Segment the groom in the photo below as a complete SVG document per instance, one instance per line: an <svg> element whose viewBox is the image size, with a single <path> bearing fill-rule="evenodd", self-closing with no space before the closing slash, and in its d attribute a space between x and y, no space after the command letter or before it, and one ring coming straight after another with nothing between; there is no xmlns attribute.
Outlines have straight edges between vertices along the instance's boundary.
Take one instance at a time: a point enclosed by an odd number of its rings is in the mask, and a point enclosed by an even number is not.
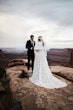
<svg viewBox="0 0 73 110"><path fill-rule="evenodd" d="M32 62L32 70L33 72L34 60L35 55L34 52L34 45L35 47L34 35L31 35L30 38L31 39L26 42L26 48L28 49L27 53L28 57L28 64L27 67L29 73L30 70L30 59Z"/></svg>

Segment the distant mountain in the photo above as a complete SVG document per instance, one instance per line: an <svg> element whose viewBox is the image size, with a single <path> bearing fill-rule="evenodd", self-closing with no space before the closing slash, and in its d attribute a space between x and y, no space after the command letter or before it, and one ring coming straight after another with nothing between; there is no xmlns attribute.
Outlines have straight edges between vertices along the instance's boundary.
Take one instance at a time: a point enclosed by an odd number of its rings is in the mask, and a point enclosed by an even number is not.
<svg viewBox="0 0 73 110"><path fill-rule="evenodd" d="M27 50L24 48L1 48L1 50L5 53L25 53L23 52Z"/></svg>
<svg viewBox="0 0 73 110"><path fill-rule="evenodd" d="M4 53L0 48L0 58L5 57Z"/></svg>

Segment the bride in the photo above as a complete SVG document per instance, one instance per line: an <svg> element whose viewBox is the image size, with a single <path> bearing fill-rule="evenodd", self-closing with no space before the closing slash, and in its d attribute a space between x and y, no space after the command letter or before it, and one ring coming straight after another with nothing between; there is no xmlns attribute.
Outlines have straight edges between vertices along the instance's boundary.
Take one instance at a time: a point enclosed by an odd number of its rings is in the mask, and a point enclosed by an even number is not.
<svg viewBox="0 0 73 110"><path fill-rule="evenodd" d="M46 57L45 45L41 36L39 36L38 39L37 45L36 43L34 50L35 50L35 56L34 67L32 76L29 78L30 81L35 84L42 87L51 89L56 88L64 87L68 85L64 82L60 80L53 76L53 74L52 74L48 65L48 63Z"/></svg>

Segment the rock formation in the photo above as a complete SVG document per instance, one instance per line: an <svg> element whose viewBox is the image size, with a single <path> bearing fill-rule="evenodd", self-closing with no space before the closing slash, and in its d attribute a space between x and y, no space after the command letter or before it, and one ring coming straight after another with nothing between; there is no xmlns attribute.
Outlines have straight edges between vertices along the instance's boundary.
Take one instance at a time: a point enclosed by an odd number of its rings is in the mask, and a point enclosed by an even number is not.
<svg viewBox="0 0 73 110"><path fill-rule="evenodd" d="M68 85L66 87L57 89L46 89L42 87L37 86L30 82L28 78L19 78L20 75L22 70L26 71L26 67L24 66L13 66L15 67L11 67L7 69L6 68L7 74L10 78L11 79L10 84L11 92L12 90L14 100L19 101L21 101L23 110L49 110L47 109L52 110L72 110L73 108L73 82L70 80L67 79L71 79L69 78L73 76L73 70L72 68L68 68L60 66L59 67L55 66L51 66L50 68L53 73L58 73L55 76L61 80L65 81ZM67 70L65 73L66 68ZM67 71L67 76L66 74ZM66 76L66 80L65 78ZM31 74L32 76L32 73Z"/></svg>
<svg viewBox="0 0 73 110"><path fill-rule="evenodd" d="M26 63L21 59L12 59L14 60L10 60L8 64L9 67L19 65L24 65Z"/></svg>
<svg viewBox="0 0 73 110"><path fill-rule="evenodd" d="M5 57L4 53L0 48L0 58L1 58Z"/></svg>
<svg viewBox="0 0 73 110"><path fill-rule="evenodd" d="M70 66L68 65L72 66L73 64L73 49L49 49L51 50L47 52L47 57L49 64L50 64L53 65L51 64L57 65L61 65Z"/></svg>

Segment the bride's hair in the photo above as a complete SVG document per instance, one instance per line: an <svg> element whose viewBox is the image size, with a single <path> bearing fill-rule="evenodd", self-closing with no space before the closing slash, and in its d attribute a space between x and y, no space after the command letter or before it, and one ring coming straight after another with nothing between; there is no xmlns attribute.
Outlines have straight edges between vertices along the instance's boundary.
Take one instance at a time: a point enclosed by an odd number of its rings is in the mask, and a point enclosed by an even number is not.
<svg viewBox="0 0 73 110"><path fill-rule="evenodd" d="M42 36L39 36L38 39L38 41L42 42L43 47L44 45L44 44Z"/></svg>

